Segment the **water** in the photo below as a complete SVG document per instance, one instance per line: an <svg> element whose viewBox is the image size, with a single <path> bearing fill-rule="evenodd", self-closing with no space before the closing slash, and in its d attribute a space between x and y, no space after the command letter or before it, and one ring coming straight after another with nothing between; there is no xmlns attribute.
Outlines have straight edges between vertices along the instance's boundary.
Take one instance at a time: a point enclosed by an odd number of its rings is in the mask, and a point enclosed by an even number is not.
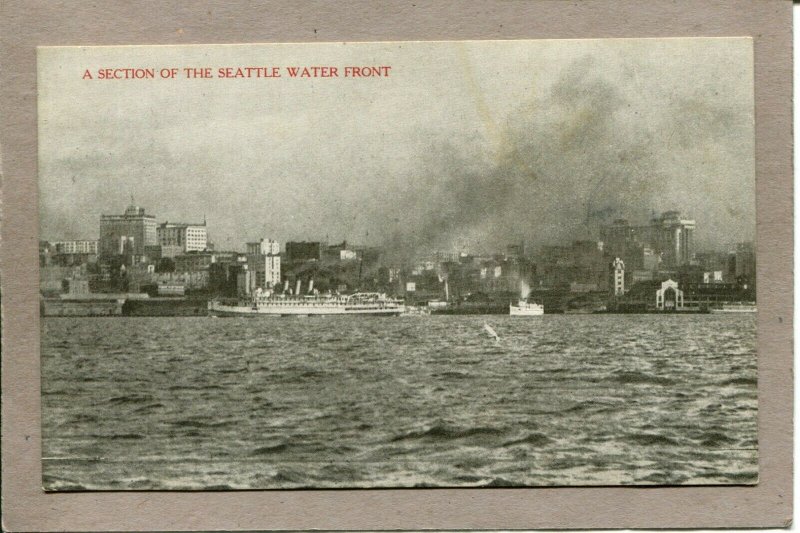
<svg viewBox="0 0 800 533"><path fill-rule="evenodd" d="M314 487L523 486L636 484L736 484L757 482L757 415L755 315L547 315L534 318L482 316L270 318L43 318L43 483L47 490L146 489L254 489ZM485 333L484 322L496 329L499 342Z"/></svg>

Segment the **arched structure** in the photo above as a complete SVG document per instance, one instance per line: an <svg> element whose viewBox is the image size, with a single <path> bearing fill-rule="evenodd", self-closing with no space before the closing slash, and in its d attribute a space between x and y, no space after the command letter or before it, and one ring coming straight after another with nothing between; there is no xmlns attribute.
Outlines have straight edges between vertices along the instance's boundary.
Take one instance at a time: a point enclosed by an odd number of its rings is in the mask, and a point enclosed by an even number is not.
<svg viewBox="0 0 800 533"><path fill-rule="evenodd" d="M669 279L661 283L661 288L656 291L656 306L657 310L684 309L684 296L683 291L678 288L678 283L671 279Z"/></svg>

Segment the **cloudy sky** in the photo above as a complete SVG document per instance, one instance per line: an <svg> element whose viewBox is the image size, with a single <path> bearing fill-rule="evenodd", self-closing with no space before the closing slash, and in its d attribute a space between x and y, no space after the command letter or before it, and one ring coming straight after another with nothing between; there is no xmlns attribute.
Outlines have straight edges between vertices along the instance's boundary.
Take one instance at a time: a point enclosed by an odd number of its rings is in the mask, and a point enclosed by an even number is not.
<svg viewBox="0 0 800 533"><path fill-rule="evenodd" d="M599 224L619 216L642 222L654 211L676 209L696 220L699 245L724 250L730 243L753 238L755 230L752 45L749 39L651 39L623 40L436 42L62 48L39 49L39 150L41 238L51 240L97 237L100 213L122 213L132 197L161 221L208 221L210 235L220 248L241 249L245 241L265 237L280 240L340 240L418 248L492 250L522 239L532 246L595 236ZM159 79L161 68L279 66L283 77L267 79ZM155 68L156 80L82 80L87 68L96 79L98 68ZM336 66L339 78L288 78L287 66ZM344 78L345 66L391 66L389 78Z"/></svg>

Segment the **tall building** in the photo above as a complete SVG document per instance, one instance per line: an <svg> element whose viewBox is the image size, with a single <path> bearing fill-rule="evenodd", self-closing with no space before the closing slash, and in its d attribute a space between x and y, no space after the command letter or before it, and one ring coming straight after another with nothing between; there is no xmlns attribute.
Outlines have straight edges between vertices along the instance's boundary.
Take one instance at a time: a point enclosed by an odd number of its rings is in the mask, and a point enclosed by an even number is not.
<svg viewBox="0 0 800 533"><path fill-rule="evenodd" d="M689 263L694 256L694 239L695 221L681 218L679 211L669 211L664 213L659 217L652 219L650 223L650 237L651 243L661 254L662 260L667 267L677 267Z"/></svg>
<svg viewBox="0 0 800 533"><path fill-rule="evenodd" d="M161 253L162 257L174 257L177 255L197 251L205 251L208 247L208 239L207 230L205 222L200 224L163 222L157 226L157 237L158 243L161 247Z"/></svg>
<svg viewBox="0 0 800 533"><path fill-rule="evenodd" d="M122 215L100 215L100 226L98 251L101 256L125 255L136 261L145 255L145 246L156 245L157 241L156 221L155 216L146 214L145 209L131 204Z"/></svg>
<svg viewBox="0 0 800 533"><path fill-rule="evenodd" d="M250 275L250 289L276 287L280 284L281 278L281 267L280 246L278 242L270 239L261 239L260 241L247 243L247 264Z"/></svg>
<svg viewBox="0 0 800 533"><path fill-rule="evenodd" d="M607 253L612 256L621 258L630 269L645 269L659 262L659 268L673 269L689 263L694 255L694 232L696 225L694 220L682 218L678 211L668 211L658 216L654 216L647 225L634 226L624 219L617 219L611 224L602 228L601 232Z"/></svg>

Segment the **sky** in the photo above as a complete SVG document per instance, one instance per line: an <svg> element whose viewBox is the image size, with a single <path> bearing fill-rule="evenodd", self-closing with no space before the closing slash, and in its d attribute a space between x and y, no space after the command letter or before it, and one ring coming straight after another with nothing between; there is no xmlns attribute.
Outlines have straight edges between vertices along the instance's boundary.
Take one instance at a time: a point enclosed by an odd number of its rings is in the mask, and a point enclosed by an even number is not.
<svg viewBox="0 0 800 533"><path fill-rule="evenodd" d="M755 238L755 201L752 43L750 39L658 39L344 43L98 47L46 47L38 50L40 235L44 240L97 239L99 215L121 213L133 200L161 221L207 221L210 236L219 249L243 249L245 242L259 239L348 241L410 251L463 250L490 252L523 240L528 247L598 237L599 225L620 217L643 223L654 213L674 209L695 220L698 247L723 251L736 242ZM186 79L181 68L279 67L281 78ZM155 79L98 80L99 68L153 68ZM335 66L338 78L290 78L288 66ZM388 77L344 78L345 66L390 66ZM178 77L161 79L160 69L179 68Z"/></svg>

